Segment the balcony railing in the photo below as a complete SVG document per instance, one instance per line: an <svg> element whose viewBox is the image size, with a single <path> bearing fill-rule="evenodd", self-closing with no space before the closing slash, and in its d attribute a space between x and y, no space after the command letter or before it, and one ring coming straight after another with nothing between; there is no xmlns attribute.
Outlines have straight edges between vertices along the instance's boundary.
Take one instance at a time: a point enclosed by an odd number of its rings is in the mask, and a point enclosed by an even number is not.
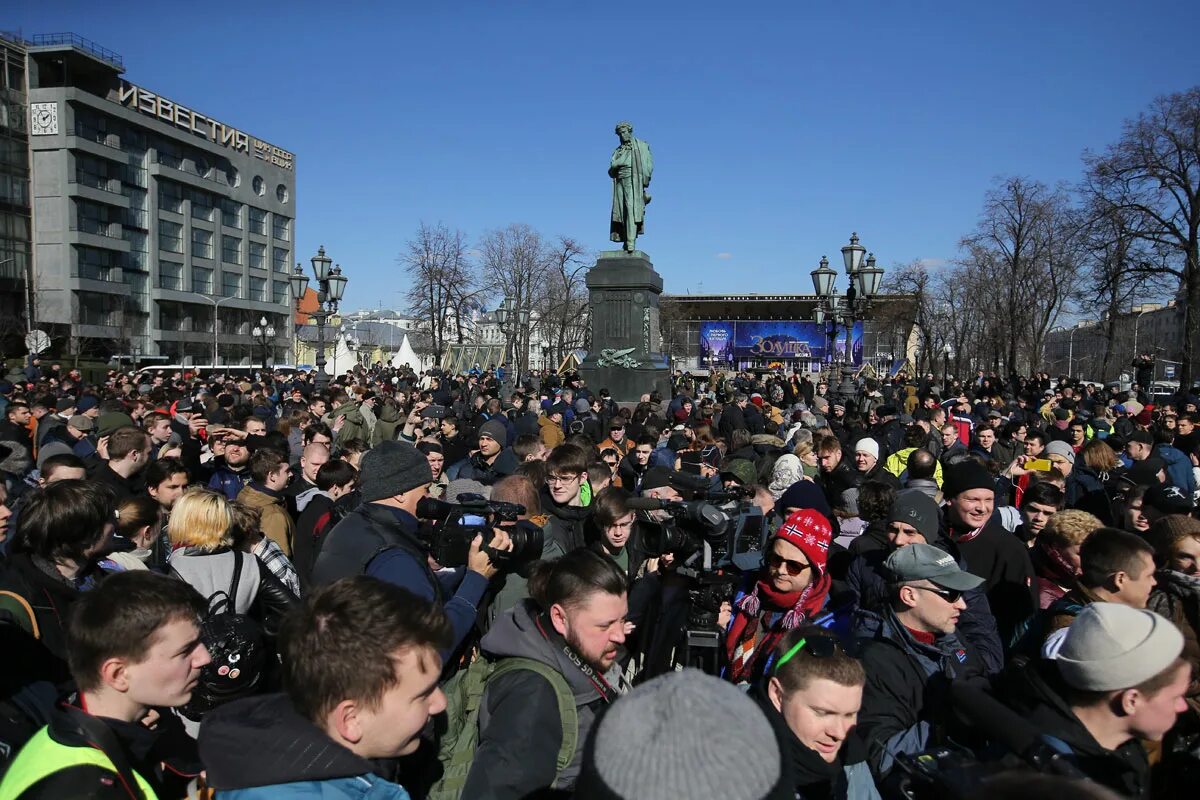
<svg viewBox="0 0 1200 800"><path fill-rule="evenodd" d="M64 45L73 47L123 70L123 59L121 55L77 34L67 33L38 34L32 37L29 43L35 46L49 46Z"/></svg>

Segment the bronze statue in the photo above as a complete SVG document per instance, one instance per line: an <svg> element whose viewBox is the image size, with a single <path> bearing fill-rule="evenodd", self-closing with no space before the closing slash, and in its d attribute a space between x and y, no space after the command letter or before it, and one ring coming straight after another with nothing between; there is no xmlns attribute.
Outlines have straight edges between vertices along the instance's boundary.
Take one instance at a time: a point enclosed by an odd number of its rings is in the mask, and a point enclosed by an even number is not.
<svg viewBox="0 0 1200 800"><path fill-rule="evenodd" d="M651 200L651 195L646 191L651 181L653 162L649 146L645 141L634 138L632 124L628 122L619 122L615 130L622 143L614 151L608 172L613 181L612 207L610 237L613 242L623 242L625 252L631 253L635 250L637 237L644 234L644 221L645 207Z"/></svg>

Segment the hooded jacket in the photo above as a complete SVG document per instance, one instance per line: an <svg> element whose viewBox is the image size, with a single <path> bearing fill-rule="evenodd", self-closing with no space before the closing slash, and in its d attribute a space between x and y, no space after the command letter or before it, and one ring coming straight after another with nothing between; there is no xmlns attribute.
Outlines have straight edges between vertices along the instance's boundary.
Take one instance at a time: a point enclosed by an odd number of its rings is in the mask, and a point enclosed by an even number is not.
<svg viewBox="0 0 1200 800"><path fill-rule="evenodd" d="M975 649L964 644L956 634L942 635L931 645L918 642L904 626L888 605L879 614L862 610L856 622L856 634L864 641L861 658L867 677L857 730L867 743L872 770L878 776L885 775L892 767L896 756L902 753L915 754L944 739L949 683L955 680L982 676L983 666Z"/></svg>
<svg viewBox="0 0 1200 800"><path fill-rule="evenodd" d="M285 695L275 694L248 698L221 706L208 714L201 725L198 743L201 757L207 769L207 784L217 790L222 800L275 800L291 798L320 798L324 800L409 800L410 796L403 788L374 774L370 763L332 740L322 731L295 711Z"/></svg>
<svg viewBox="0 0 1200 800"><path fill-rule="evenodd" d="M397 431L403 427L400 413L392 402L385 402L379 409L376 422L371 437L370 445L374 446L384 441L390 441L396 439Z"/></svg>
<svg viewBox="0 0 1200 800"><path fill-rule="evenodd" d="M1004 695L1009 704L1028 721L1055 750L1069 753L1069 761L1092 780L1114 791L1122 797L1145 798L1149 796L1150 785L1149 766L1145 752L1139 741L1131 739L1113 751L1102 747L1072 711L1062 695L1064 686L1051 661L1019 659L1006 677Z"/></svg>
<svg viewBox="0 0 1200 800"><path fill-rule="evenodd" d="M556 781L556 756L561 745L562 729L556 696L550 684L536 673L522 670L501 676L488 684L481 700L479 720L479 743L462 795L473 800L516 800L545 789ZM549 638L538 628L538 609L532 600L525 600L495 622L481 642L483 652L494 659L517 656L539 661L562 673L575 696L579 730L577 750L569 765L558 775L557 788L572 789L580 772L584 745L597 713L606 702L596 687L563 651L561 639L549 628ZM621 668L615 664L603 678L615 689L621 685Z"/></svg>

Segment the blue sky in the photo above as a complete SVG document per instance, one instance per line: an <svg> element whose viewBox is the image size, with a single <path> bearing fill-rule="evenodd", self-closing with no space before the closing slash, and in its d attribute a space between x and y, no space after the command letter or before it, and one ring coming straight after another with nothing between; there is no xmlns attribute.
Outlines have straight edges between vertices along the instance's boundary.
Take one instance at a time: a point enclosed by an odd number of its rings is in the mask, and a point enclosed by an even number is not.
<svg viewBox="0 0 1200 800"><path fill-rule="evenodd" d="M1182 32L1200 29L1200 2L811 3L609 3L565 2L317 3L304 0L236 4L10 0L0 12L0 26L27 34L74 31L124 55L128 79L293 151L297 156L298 256L305 261L322 243L350 277L344 308L397 306L405 286L395 259L422 220L461 228L474 238L489 229L524 221L548 236L571 235L591 250L607 249L610 180L605 175L617 120L631 119L656 156L643 249L650 254L669 292L809 292L811 271L823 253L835 260L853 229L884 267L920 258L936 264L955 257L957 240L972 228L993 176L1018 173L1051 183L1078 179L1082 149L1104 147L1157 94L1185 89L1200 79L1200 52Z"/></svg>

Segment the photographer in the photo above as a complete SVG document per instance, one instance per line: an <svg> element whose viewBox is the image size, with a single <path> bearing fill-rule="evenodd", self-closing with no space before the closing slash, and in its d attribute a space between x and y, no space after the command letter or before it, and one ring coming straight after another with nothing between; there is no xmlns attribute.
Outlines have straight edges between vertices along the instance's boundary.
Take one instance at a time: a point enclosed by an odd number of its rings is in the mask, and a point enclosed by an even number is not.
<svg viewBox="0 0 1200 800"><path fill-rule="evenodd" d="M419 521L415 515L418 502L425 496L433 477L426 457L412 445L402 442L384 442L369 451L361 460L360 487L363 502L328 533L313 570L313 583L318 586L358 574L371 575L403 587L422 598L442 605L451 623L454 634L450 650L443 653L444 659L458 650L472 630L488 582L499 571L483 548L482 535L472 540L465 569L433 571L429 562L429 546L419 537ZM490 546L495 550L510 550L511 542L505 531L497 529Z"/></svg>

